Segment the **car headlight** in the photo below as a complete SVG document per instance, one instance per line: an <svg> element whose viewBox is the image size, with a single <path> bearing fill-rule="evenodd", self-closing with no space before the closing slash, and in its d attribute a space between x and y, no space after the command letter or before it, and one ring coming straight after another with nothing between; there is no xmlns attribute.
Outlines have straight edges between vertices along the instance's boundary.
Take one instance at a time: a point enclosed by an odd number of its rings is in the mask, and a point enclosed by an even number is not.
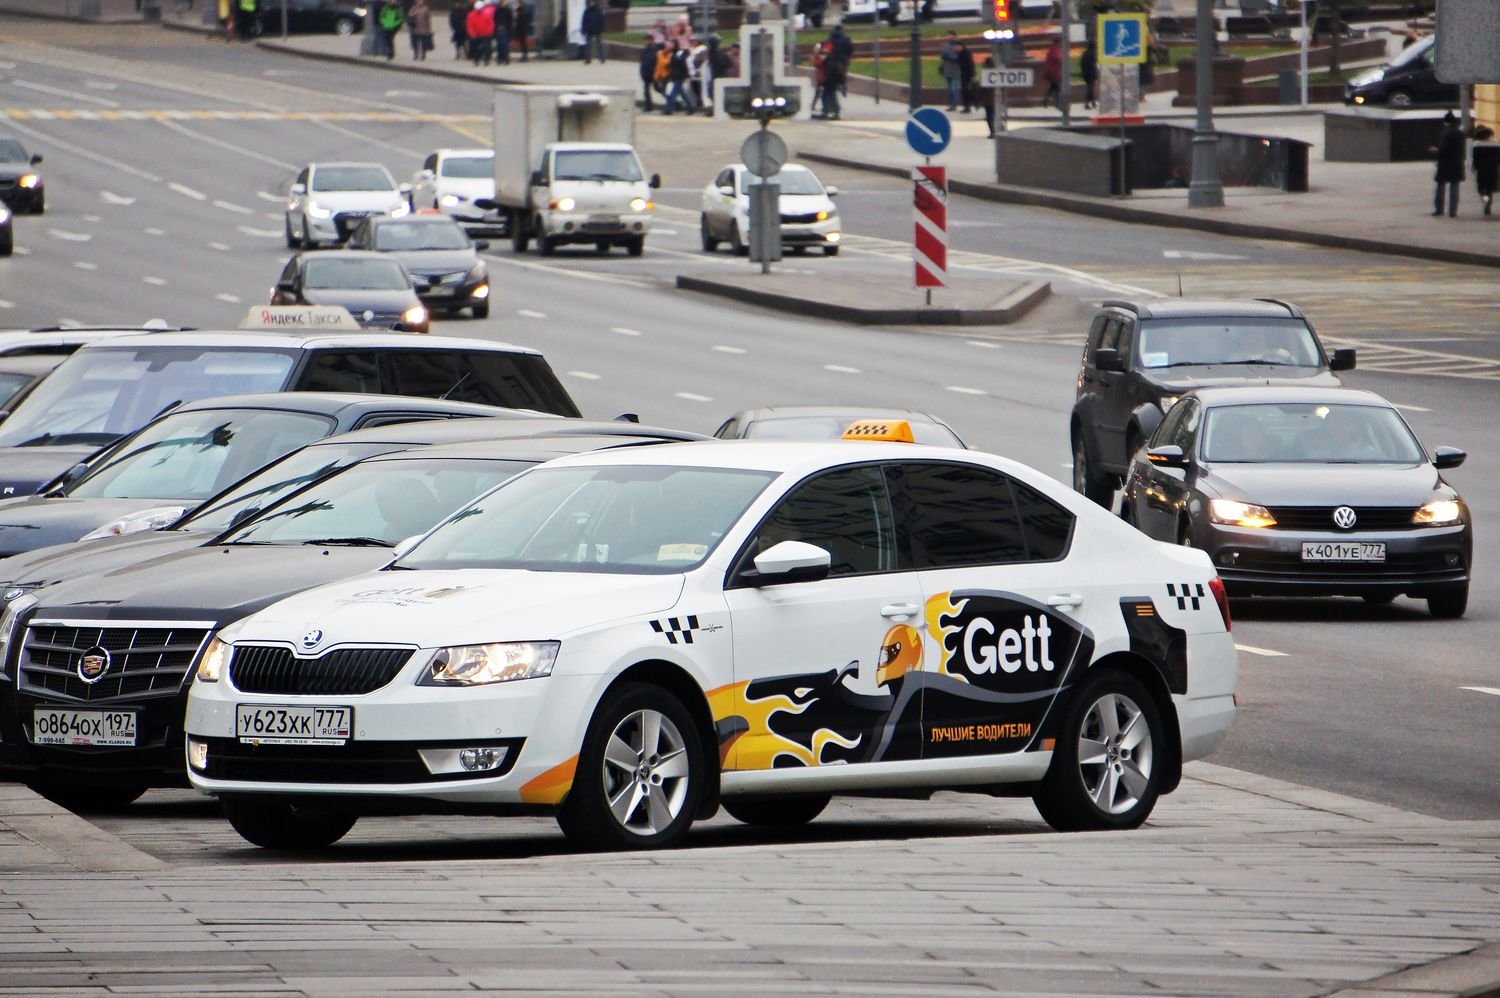
<svg viewBox="0 0 1500 998"><path fill-rule="evenodd" d="M17 182L19 187L29 189L35 188L40 183L40 179L39 175L32 173L21 176Z"/></svg>
<svg viewBox="0 0 1500 998"><path fill-rule="evenodd" d="M208 683L217 682L232 657L233 647L216 636L210 640L201 657L196 672L197 681Z"/></svg>
<svg viewBox="0 0 1500 998"><path fill-rule="evenodd" d="M514 642L438 648L418 681L420 686L472 686L550 676L559 650L559 641L542 642Z"/></svg>
<svg viewBox="0 0 1500 998"><path fill-rule="evenodd" d="M574 198L570 197L562 197L549 200L549 207L554 210L569 212L573 211L576 206L576 202Z"/></svg>
<svg viewBox="0 0 1500 998"><path fill-rule="evenodd" d="M84 535L81 540L89 540L151 530L158 530L176 521L187 508L182 506L170 506L153 508L121 516Z"/></svg>
<svg viewBox="0 0 1500 998"><path fill-rule="evenodd" d="M419 325L423 323L427 320L428 314L425 308L420 305L415 305L405 310L402 314L402 321L407 324L414 325Z"/></svg>
<svg viewBox="0 0 1500 998"><path fill-rule="evenodd" d="M309 201L307 204L307 214L311 217L321 219L331 218L332 210L319 205L315 202Z"/></svg>
<svg viewBox="0 0 1500 998"><path fill-rule="evenodd" d="M8 221L11 216L9 210L2 204L0 204L0 223Z"/></svg>
<svg viewBox="0 0 1500 998"><path fill-rule="evenodd" d="M1164 414L1169 411L1177 402L1181 397L1177 395L1165 395L1160 398L1159 403L1161 410Z"/></svg>
<svg viewBox="0 0 1500 998"><path fill-rule="evenodd" d="M816 221L826 221L830 216L830 212L826 211L818 211L815 216Z"/></svg>
<svg viewBox="0 0 1500 998"><path fill-rule="evenodd" d="M444 207L454 207L460 204L464 199L458 195L450 194L445 194L439 200L439 204Z"/></svg>
<svg viewBox="0 0 1500 998"><path fill-rule="evenodd" d="M490 292L490 288L487 283L476 286L471 293L471 297L475 299L488 299Z"/></svg>
<svg viewBox="0 0 1500 998"><path fill-rule="evenodd" d="M1222 524L1258 528L1274 526L1277 522L1271 512L1263 506L1226 499L1212 499L1209 503L1209 513L1211 521Z"/></svg>
<svg viewBox="0 0 1500 998"><path fill-rule="evenodd" d="M39 604L37 598L23 592L6 603L0 614L0 678L7 677L8 650L13 638L13 632L19 627L20 617Z"/></svg>
<svg viewBox="0 0 1500 998"><path fill-rule="evenodd" d="M1440 499L1427 502L1414 513L1412 520L1413 524L1424 526L1442 526L1455 524L1461 522L1463 514L1463 503L1455 499Z"/></svg>
<svg viewBox="0 0 1500 998"><path fill-rule="evenodd" d="M410 213L411 209L410 205L403 200L388 209L388 216L395 218L402 217Z"/></svg>
<svg viewBox="0 0 1500 998"><path fill-rule="evenodd" d="M648 210L653 206L646 198L637 197L630 200L629 206L632 211L637 212L643 212Z"/></svg>

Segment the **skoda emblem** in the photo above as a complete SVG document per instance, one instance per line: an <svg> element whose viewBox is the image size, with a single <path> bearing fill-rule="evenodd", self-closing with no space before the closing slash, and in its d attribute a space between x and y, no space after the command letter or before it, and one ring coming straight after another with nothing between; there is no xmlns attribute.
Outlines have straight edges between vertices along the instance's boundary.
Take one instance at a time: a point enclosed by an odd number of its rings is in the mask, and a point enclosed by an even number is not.
<svg viewBox="0 0 1500 998"><path fill-rule="evenodd" d="M306 650L312 650L324 639L324 632L320 629L314 628L305 633L301 639L301 645Z"/></svg>
<svg viewBox="0 0 1500 998"><path fill-rule="evenodd" d="M109 651L98 645L84 652L77 668L77 674L83 682L90 685L102 679L108 671L111 665L111 656Z"/></svg>
<svg viewBox="0 0 1500 998"><path fill-rule="evenodd" d="M1355 525L1357 518L1356 511L1347 505L1338 507L1333 513L1333 520L1336 526L1342 529L1350 529Z"/></svg>

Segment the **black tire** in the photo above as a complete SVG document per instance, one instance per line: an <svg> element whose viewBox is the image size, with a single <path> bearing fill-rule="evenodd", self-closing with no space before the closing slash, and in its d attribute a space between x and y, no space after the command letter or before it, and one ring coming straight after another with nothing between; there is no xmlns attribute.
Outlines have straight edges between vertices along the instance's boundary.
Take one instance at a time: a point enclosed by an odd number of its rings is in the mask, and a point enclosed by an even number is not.
<svg viewBox="0 0 1500 998"><path fill-rule="evenodd" d="M825 246L823 250L825 257L835 257L839 255L839 246L835 245Z"/></svg>
<svg viewBox="0 0 1500 998"><path fill-rule="evenodd" d="M487 301L481 304L476 304L471 307L472 317L477 320L488 319L490 312L490 306Z"/></svg>
<svg viewBox="0 0 1500 998"><path fill-rule="evenodd" d="M700 234L702 249L706 252L715 252L719 246L720 240L713 236L711 232L706 214L700 214Z"/></svg>
<svg viewBox="0 0 1500 998"><path fill-rule="evenodd" d="M150 786L143 780L124 779L105 784L58 777L45 777L32 784L31 788L54 803L75 812L92 813L122 809L139 799Z"/></svg>
<svg viewBox="0 0 1500 998"><path fill-rule="evenodd" d="M644 249L644 237L636 236L638 237L632 237L626 241L625 245L628 255L632 257L642 257Z"/></svg>
<svg viewBox="0 0 1500 998"><path fill-rule="evenodd" d="M793 245L791 249L792 254L796 256L802 256L806 254L807 248L805 245Z"/></svg>
<svg viewBox="0 0 1500 998"><path fill-rule="evenodd" d="M273 850L316 850L330 846L345 836L358 820L356 815L313 803L301 804L275 800L230 798L222 802L224 815L233 828L247 841L262 848Z"/></svg>
<svg viewBox="0 0 1500 998"><path fill-rule="evenodd" d="M334 33L339 36L350 36L356 31L356 23L352 18L342 17L335 21L334 26Z"/></svg>
<svg viewBox="0 0 1500 998"><path fill-rule="evenodd" d="M1460 587L1428 593L1427 600L1430 615L1439 619L1460 619L1466 612L1469 588L1466 583Z"/></svg>
<svg viewBox="0 0 1500 998"><path fill-rule="evenodd" d="M569 841L585 850L608 851L669 848L684 839L696 815L706 779L700 736L686 708L671 694L657 686L629 683L610 691L596 709L587 731L571 789L556 817ZM611 759L605 752L611 745L616 753Z"/></svg>
<svg viewBox="0 0 1500 998"><path fill-rule="evenodd" d="M1064 714L1049 770L1033 800L1045 821L1057 831L1119 830L1140 827L1154 808L1169 757L1160 713L1149 691L1134 676L1112 669L1095 669L1081 682ZM1080 749L1083 742L1098 748L1087 763L1080 760Z"/></svg>
<svg viewBox="0 0 1500 998"><path fill-rule="evenodd" d="M530 234L527 220L519 213L514 213L510 217L509 225L513 252L519 254L526 252L530 241Z"/></svg>
<svg viewBox="0 0 1500 998"><path fill-rule="evenodd" d="M550 257L555 255L557 244L556 240L552 237L548 236L540 236L538 239L538 251L541 256L546 257Z"/></svg>
<svg viewBox="0 0 1500 998"><path fill-rule="evenodd" d="M606 255L611 251L612 245L609 241L604 240L600 240L595 242L595 248L598 253L602 255Z"/></svg>
<svg viewBox="0 0 1500 998"><path fill-rule="evenodd" d="M1409 108L1413 106L1414 102L1413 96L1408 90L1398 88L1390 92L1386 101L1387 106L1393 108Z"/></svg>
<svg viewBox="0 0 1500 998"><path fill-rule="evenodd" d="M284 233L286 248L295 250L302 248L302 240L293 234L289 216L285 219L284 228Z"/></svg>
<svg viewBox="0 0 1500 998"><path fill-rule="evenodd" d="M45 192L39 192L36 196L30 208L30 214L40 215L45 213Z"/></svg>
<svg viewBox="0 0 1500 998"><path fill-rule="evenodd" d="M791 828L806 825L820 815L832 799L829 795L806 795L785 797L752 797L723 801L722 805L725 811L738 821L749 825L773 828Z"/></svg>
<svg viewBox="0 0 1500 998"><path fill-rule="evenodd" d="M1087 445L1081 432L1073 435L1073 488L1090 500L1106 508L1111 506L1115 487L1113 480L1099 475L1094 469Z"/></svg>
<svg viewBox="0 0 1500 998"><path fill-rule="evenodd" d="M13 237L0 240L0 257L9 257L13 255L14 251L14 244Z"/></svg>
<svg viewBox="0 0 1500 998"><path fill-rule="evenodd" d="M731 226L729 243L735 256L748 256L749 252L749 247L744 241L739 229L736 221Z"/></svg>

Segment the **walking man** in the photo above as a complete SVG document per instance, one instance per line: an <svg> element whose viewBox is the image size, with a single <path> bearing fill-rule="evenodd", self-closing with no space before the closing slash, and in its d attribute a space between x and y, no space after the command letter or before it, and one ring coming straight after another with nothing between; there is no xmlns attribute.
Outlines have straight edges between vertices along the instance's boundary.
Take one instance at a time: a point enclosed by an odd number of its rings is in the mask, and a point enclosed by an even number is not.
<svg viewBox="0 0 1500 998"><path fill-rule="evenodd" d="M596 55L602 65L605 61L604 41L605 23L605 14L600 0L590 0L581 17L581 29L584 36L584 62L589 65Z"/></svg>
<svg viewBox="0 0 1500 998"><path fill-rule="evenodd" d="M1431 151L1436 153L1437 160L1435 178L1436 184L1433 217L1443 215L1445 186L1447 190L1447 212L1450 217L1456 217L1460 188L1465 176L1465 140L1454 113L1450 111L1444 115L1444 128L1435 147Z"/></svg>

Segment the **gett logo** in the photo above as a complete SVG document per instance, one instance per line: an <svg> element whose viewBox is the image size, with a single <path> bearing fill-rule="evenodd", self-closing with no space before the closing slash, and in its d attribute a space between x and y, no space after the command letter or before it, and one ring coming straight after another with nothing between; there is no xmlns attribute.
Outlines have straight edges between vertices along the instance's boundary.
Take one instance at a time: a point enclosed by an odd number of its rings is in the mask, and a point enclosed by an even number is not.
<svg viewBox="0 0 1500 998"><path fill-rule="evenodd" d="M994 624L986 617L975 617L969 621L963 632L963 650L969 670L976 675L993 674L998 670L1012 675L1024 667L1028 672L1052 672L1057 668L1052 658L1050 640L1053 633L1046 615L1038 614L1035 625L1031 614L1023 616L1021 627L997 630Z"/></svg>

